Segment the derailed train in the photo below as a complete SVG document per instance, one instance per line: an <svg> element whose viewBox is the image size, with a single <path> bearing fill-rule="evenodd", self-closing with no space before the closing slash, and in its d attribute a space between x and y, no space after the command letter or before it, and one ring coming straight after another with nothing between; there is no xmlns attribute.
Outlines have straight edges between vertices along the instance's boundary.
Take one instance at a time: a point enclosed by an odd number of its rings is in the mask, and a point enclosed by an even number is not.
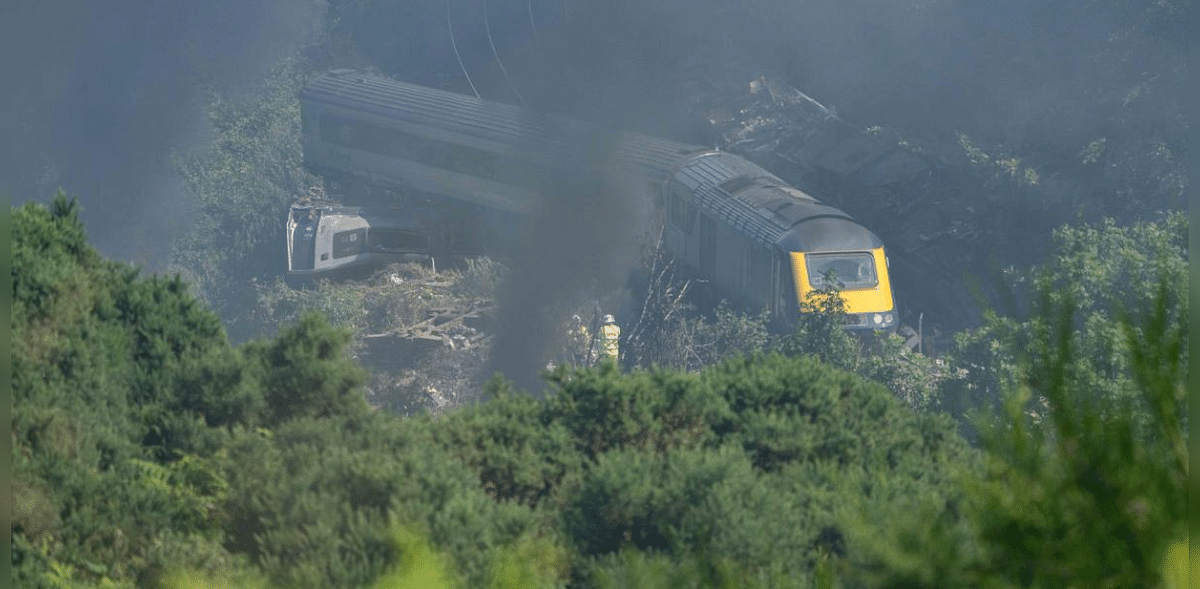
<svg viewBox="0 0 1200 589"><path fill-rule="evenodd" d="M490 238L520 226L521 221L537 214L539 183L548 172L582 165L573 146L592 141L603 143L612 165L641 177L652 189L655 204L664 217L664 246L697 275L711 282L719 293L751 309L765 309L789 324L811 292L832 288L840 290L852 329L894 329L898 320L883 242L844 212L824 204L742 157L714 149L631 133L605 135L592 125L349 70L334 70L311 81L301 92L302 136L305 166L329 179L380 188L402 196L388 208L359 209L319 202L297 202L288 218L289 273L316 276L350 266L389 260L401 255L437 251L473 253L487 249Z"/></svg>

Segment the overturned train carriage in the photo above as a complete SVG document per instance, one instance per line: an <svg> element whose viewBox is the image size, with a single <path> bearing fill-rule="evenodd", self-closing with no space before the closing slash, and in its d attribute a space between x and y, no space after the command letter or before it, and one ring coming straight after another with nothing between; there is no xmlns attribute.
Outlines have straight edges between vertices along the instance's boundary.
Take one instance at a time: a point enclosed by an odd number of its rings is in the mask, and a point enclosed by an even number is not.
<svg viewBox="0 0 1200 589"><path fill-rule="evenodd" d="M288 224L289 272L316 274L407 253L431 253L440 242L445 250L466 253L486 248L539 210L539 195L546 179L604 158L611 165L648 181L665 218L665 246L698 276L710 281L720 293L750 308L768 308L773 316L789 323L811 292L833 288L841 291L853 329L892 329L897 319L884 248L879 239L843 212L822 203L747 160L727 152L631 133L608 134L591 125L514 107L341 69L316 78L301 93L305 165L328 178L393 189L402 197L386 211L348 209L327 204L299 203L292 208Z"/></svg>

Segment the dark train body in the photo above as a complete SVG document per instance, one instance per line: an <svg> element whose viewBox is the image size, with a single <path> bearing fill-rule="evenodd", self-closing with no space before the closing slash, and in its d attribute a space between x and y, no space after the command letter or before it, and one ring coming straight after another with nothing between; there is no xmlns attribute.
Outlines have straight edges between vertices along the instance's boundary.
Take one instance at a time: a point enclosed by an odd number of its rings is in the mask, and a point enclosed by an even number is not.
<svg viewBox="0 0 1200 589"><path fill-rule="evenodd" d="M727 152L632 133L606 134L594 126L510 106L341 69L313 79L301 93L304 158L309 169L338 181L394 189L405 201L390 212L371 212L318 203L297 203L288 218L289 272L316 275L409 253L429 253L439 242L450 251L467 252L488 247L480 234L496 234L538 213L539 184L549 173L574 170L602 152L612 166L650 186L665 221L664 245L696 274L715 285L719 293L749 308L768 308L774 316L790 323L808 293L833 286L840 289L854 328L894 329L897 318L883 242L843 212L824 204L750 161Z"/></svg>

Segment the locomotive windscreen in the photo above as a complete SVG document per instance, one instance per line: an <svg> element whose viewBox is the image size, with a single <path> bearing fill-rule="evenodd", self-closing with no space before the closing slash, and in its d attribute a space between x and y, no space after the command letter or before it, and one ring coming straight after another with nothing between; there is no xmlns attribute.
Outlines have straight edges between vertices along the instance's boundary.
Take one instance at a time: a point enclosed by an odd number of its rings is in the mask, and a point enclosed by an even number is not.
<svg viewBox="0 0 1200 589"><path fill-rule="evenodd" d="M854 253L850 254L809 254L807 258L807 266L809 282L814 288L822 290L829 288L840 290L850 290L875 287L878 283L872 255L868 253Z"/></svg>

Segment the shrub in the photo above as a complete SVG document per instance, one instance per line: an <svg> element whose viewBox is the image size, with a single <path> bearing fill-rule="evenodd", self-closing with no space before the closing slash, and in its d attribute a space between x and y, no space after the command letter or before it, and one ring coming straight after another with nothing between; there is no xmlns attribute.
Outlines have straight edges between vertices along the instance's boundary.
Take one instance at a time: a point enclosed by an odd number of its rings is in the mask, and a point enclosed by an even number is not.
<svg viewBox="0 0 1200 589"><path fill-rule="evenodd" d="M957 511L946 511L939 505L921 505L912 510L916 515L886 531L873 527L866 534L875 537L871 583L883 587L958 587L987 582L996 587L1127 586L1157 586L1163 572L1163 562L1172 545L1186 541L1188 455L1185 446L1188 425L1186 413L1187 325L1175 321L1177 299L1165 277L1139 320L1123 323L1123 352L1130 374L1116 395L1099 394L1075 377L1077 353L1075 312L1070 298L1047 297L1020 371L1022 381L1006 395L1002 412L991 420L980 418L981 442L987 451L986 470L962 473L967 495Z"/></svg>

